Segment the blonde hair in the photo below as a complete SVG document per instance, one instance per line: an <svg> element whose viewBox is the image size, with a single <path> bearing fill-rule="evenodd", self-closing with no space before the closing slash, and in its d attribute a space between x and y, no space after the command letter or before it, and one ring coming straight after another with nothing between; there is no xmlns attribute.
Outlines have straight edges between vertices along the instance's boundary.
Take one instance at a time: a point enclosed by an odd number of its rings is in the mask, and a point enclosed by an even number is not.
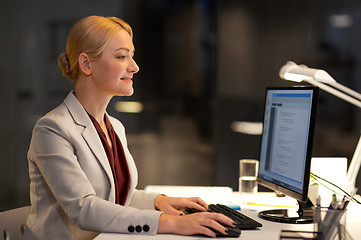
<svg viewBox="0 0 361 240"><path fill-rule="evenodd" d="M58 59L58 64L64 76L68 77L71 81L75 82L78 76L79 70L78 58L81 53L86 53L90 58L95 59L101 55L106 45L106 44L113 35L120 30L123 29L132 37L132 30L129 24L116 17L90 16L78 21L72 28L68 36L66 47L66 52L61 53Z"/></svg>

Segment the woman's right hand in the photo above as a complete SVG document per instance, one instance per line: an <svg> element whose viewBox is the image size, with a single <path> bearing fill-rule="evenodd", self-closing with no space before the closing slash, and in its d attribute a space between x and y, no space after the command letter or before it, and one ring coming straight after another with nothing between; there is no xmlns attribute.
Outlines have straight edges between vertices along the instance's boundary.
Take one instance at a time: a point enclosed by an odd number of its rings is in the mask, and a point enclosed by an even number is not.
<svg viewBox="0 0 361 240"><path fill-rule="evenodd" d="M201 234L206 235L212 237L216 237L216 233L210 229L218 230L220 233L227 234L225 227L220 224L227 225L233 227L234 221L220 213L204 212L198 212L192 214L180 216L170 215L164 213L160 216L158 228L158 233L169 233L183 235L190 235Z"/></svg>

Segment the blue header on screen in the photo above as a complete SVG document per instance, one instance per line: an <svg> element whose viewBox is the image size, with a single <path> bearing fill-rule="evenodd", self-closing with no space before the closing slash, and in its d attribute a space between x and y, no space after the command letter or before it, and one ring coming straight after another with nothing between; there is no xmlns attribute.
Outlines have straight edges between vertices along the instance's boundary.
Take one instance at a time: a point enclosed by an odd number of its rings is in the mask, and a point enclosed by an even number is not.
<svg viewBox="0 0 361 240"><path fill-rule="evenodd" d="M273 96L276 97L304 97L308 98L312 96L311 94L306 94L290 93L291 94L287 93L273 93Z"/></svg>

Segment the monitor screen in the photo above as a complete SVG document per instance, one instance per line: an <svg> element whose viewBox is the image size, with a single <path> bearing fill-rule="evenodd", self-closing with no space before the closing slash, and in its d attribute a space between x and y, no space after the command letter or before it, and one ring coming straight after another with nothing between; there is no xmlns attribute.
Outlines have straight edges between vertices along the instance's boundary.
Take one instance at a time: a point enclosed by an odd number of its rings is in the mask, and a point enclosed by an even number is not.
<svg viewBox="0 0 361 240"><path fill-rule="evenodd" d="M260 153L258 182L263 185L273 190L281 192L290 196L302 202L308 201L308 190L313 137L316 109L318 90L316 87L306 87L296 86L298 87L278 88L267 88L266 93L263 124L263 129Z"/></svg>

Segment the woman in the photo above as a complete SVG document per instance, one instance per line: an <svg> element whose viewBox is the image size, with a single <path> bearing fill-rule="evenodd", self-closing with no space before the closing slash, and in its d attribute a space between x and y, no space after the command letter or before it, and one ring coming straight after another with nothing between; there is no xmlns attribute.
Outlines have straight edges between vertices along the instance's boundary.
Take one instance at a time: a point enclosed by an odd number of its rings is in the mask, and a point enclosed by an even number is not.
<svg viewBox="0 0 361 240"><path fill-rule="evenodd" d="M232 226L232 220L220 214L206 212L207 204L199 198L174 198L135 189L137 182L137 171L132 157L128 150L124 128L121 122L106 113L107 105L113 96L129 96L133 94L132 77L139 69L133 58L135 50L132 41L132 31L129 25L120 19L113 17L90 16L83 19L75 24L69 34L65 53L60 55L58 63L64 75L74 82L74 91L70 92L62 104L41 118L34 128L28 154L29 167L31 208L27 223L24 239L91 239L101 232L112 232L142 234L170 233L191 235L199 233L214 237L215 233L210 228L226 234L226 230L220 223ZM200 213L183 216L180 210L187 207L199 209Z"/></svg>

